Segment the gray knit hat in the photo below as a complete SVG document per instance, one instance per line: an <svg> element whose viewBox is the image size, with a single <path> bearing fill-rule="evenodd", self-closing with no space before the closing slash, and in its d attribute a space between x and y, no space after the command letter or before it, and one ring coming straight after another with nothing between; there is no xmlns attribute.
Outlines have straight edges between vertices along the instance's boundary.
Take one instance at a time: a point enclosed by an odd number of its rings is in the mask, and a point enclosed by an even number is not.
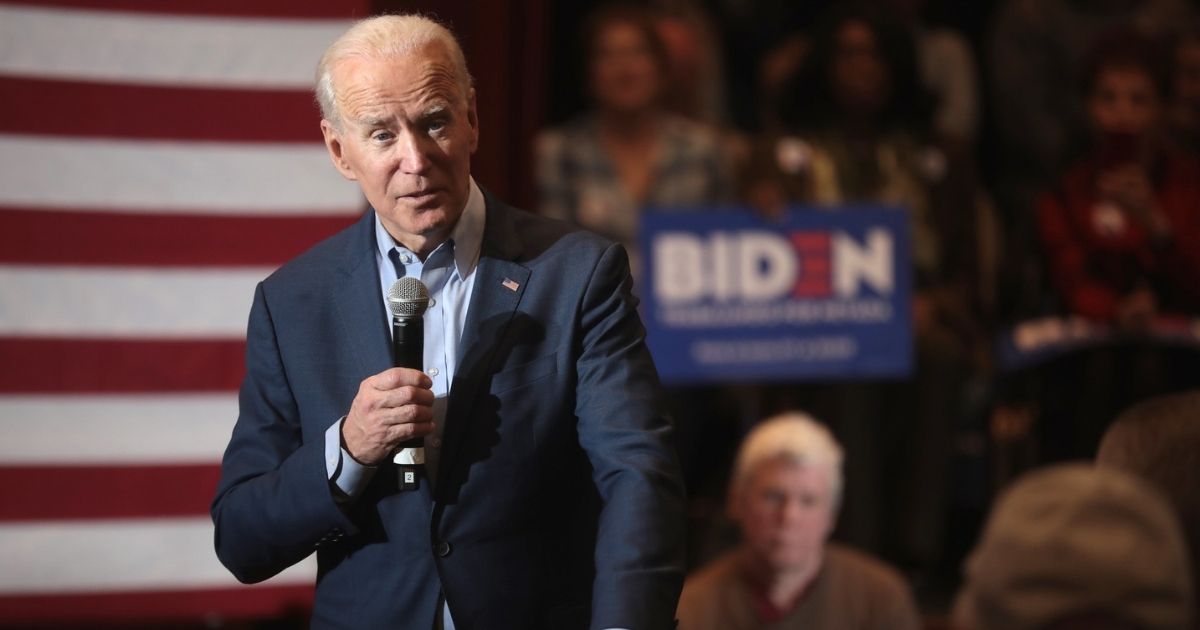
<svg viewBox="0 0 1200 630"><path fill-rule="evenodd" d="M1110 614L1150 630L1188 629L1193 605L1186 545L1177 520L1165 499L1150 485L1126 473L1079 463L1053 466L1033 472L1018 480L996 503L982 537L965 565L966 579L955 606L954 617L957 626L969 630L1035 630L1068 615L1095 612Z"/></svg>

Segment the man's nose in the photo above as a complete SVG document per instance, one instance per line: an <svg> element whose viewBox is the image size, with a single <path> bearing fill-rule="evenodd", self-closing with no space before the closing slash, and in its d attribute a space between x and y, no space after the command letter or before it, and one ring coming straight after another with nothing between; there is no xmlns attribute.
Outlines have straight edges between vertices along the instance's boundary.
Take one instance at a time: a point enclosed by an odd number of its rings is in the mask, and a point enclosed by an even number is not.
<svg viewBox="0 0 1200 630"><path fill-rule="evenodd" d="M407 133L402 135L401 139L397 146L398 156L400 160L400 168L404 173L419 174L425 174L429 169L431 165L428 152L429 151L428 142L414 134Z"/></svg>

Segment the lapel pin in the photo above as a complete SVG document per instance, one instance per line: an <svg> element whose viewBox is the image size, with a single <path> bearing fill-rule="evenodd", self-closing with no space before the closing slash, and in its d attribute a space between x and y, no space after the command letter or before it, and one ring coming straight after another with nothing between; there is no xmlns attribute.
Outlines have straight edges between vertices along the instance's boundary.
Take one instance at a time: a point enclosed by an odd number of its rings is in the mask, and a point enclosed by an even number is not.
<svg viewBox="0 0 1200 630"><path fill-rule="evenodd" d="M511 291L517 291L519 287L519 284L513 280L506 277L502 282L502 286L503 286Z"/></svg>

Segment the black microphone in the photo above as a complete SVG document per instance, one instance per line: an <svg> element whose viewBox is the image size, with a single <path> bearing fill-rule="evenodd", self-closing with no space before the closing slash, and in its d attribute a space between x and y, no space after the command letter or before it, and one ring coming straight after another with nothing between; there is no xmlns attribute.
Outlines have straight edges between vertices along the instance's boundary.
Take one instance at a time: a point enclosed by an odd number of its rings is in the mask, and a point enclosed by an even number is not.
<svg viewBox="0 0 1200 630"><path fill-rule="evenodd" d="M394 282L389 291L386 302L392 317L392 346L394 366L419 370L423 370L423 353L424 339L423 316L429 304L430 299L427 287L418 279L406 276ZM400 444L399 448L410 448L421 449L423 445L423 438L417 437Z"/></svg>

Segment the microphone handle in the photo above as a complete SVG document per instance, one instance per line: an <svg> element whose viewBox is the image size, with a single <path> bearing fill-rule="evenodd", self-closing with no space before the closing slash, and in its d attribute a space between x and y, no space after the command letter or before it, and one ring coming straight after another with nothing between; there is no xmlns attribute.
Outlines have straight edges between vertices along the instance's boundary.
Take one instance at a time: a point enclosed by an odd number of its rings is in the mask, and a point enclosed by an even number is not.
<svg viewBox="0 0 1200 630"><path fill-rule="evenodd" d="M419 370L423 370L423 346L424 338L422 317L392 317L392 324L393 333L392 337L394 366ZM423 438L417 437L400 444L400 448L423 448Z"/></svg>

